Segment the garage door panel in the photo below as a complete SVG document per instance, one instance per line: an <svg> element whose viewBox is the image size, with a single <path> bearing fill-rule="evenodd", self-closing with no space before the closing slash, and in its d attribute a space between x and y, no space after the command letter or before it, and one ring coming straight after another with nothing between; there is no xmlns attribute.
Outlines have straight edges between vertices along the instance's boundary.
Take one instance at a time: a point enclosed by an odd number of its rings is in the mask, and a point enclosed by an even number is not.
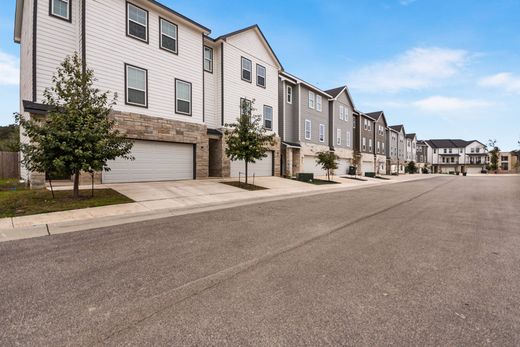
<svg viewBox="0 0 520 347"><path fill-rule="evenodd" d="M339 169L335 170L335 174L339 176L346 175L348 171L348 169L350 165L348 160L346 159L340 159L337 161L338 167L338 168Z"/></svg>
<svg viewBox="0 0 520 347"><path fill-rule="evenodd" d="M321 165L318 165L316 161L317 157L315 156L304 156L303 161L304 173L312 173L316 176L324 176L326 175L326 171L322 169Z"/></svg>
<svg viewBox="0 0 520 347"><path fill-rule="evenodd" d="M368 172L374 172L374 163L372 162L362 162L362 169L363 173Z"/></svg>
<svg viewBox="0 0 520 347"><path fill-rule="evenodd" d="M251 176L255 175L256 177L273 176L273 152L267 152L267 157L258 160L254 163L249 163L248 168L248 175ZM230 177L239 177L239 175L245 175L245 165L244 161L240 160L238 161L231 161L230 166Z"/></svg>
<svg viewBox="0 0 520 347"><path fill-rule="evenodd" d="M194 149L192 144L187 144L147 141L135 141L131 154L135 157L134 161L127 160L120 158L108 162L107 165L111 170L103 173L103 183L132 182L157 181L172 180L193 179L194 167Z"/></svg>

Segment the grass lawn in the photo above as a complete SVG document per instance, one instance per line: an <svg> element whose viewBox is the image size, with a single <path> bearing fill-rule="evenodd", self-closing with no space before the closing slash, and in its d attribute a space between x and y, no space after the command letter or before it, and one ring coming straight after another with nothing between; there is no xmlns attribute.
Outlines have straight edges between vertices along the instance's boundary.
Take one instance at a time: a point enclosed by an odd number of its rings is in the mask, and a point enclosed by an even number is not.
<svg viewBox="0 0 520 347"><path fill-rule="evenodd" d="M253 191L258 190L264 190L269 188L267 188L251 184L242 182L230 181L232 182L221 182L221 183L235 187L240 188L247 190Z"/></svg>
<svg viewBox="0 0 520 347"><path fill-rule="evenodd" d="M317 185L337 184L340 184L340 182L331 181L319 179L314 178L316 179L314 179L307 181L299 181L302 182Z"/></svg>
<svg viewBox="0 0 520 347"><path fill-rule="evenodd" d="M46 190L40 190L18 189L20 190L0 191L0 218L22 216L35 214L69 210L126 203L133 202L131 199L111 189L99 189L94 191L94 197L91 197L91 190L80 190L80 199L72 199L72 191L55 191L55 199L53 199L50 191Z"/></svg>
<svg viewBox="0 0 520 347"><path fill-rule="evenodd" d="M3 191L22 189L25 189L25 185L24 183L20 183L18 179L0 179L0 192Z"/></svg>

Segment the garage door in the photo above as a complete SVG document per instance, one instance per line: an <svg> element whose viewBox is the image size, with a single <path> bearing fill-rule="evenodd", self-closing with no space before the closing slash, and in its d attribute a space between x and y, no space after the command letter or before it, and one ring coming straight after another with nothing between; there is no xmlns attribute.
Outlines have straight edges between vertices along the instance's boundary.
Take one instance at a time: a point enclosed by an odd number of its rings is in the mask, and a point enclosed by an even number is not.
<svg viewBox="0 0 520 347"><path fill-rule="evenodd" d="M346 159L339 159L337 163L338 163L338 169L334 171L337 176L342 176L347 174L349 166L350 166L349 161Z"/></svg>
<svg viewBox="0 0 520 347"><path fill-rule="evenodd" d="M248 175L252 176L254 175L258 177L267 176L273 176L273 152L267 152L267 157L258 160L254 163L249 163L248 168ZM245 165L243 161L231 161L230 168L230 173L231 177L238 177L240 172L241 177L245 175Z"/></svg>
<svg viewBox="0 0 520 347"><path fill-rule="evenodd" d="M194 179L194 146L191 144L184 144L149 141L135 141L132 150L132 154L136 159L132 161L119 158L108 162L107 165L111 170L107 172L103 172L103 183L134 182L175 180Z"/></svg>
<svg viewBox="0 0 520 347"><path fill-rule="evenodd" d="M481 167L466 167L466 172L469 174L480 174L482 169Z"/></svg>
<svg viewBox="0 0 520 347"><path fill-rule="evenodd" d="M374 172L374 163L372 162L368 162L364 161L366 162L362 162L362 169L363 173L368 172Z"/></svg>
<svg viewBox="0 0 520 347"><path fill-rule="evenodd" d="M303 161L303 172L306 173L312 173L316 176L324 176L326 175L326 171L322 169L322 167L316 163L317 156L304 156Z"/></svg>

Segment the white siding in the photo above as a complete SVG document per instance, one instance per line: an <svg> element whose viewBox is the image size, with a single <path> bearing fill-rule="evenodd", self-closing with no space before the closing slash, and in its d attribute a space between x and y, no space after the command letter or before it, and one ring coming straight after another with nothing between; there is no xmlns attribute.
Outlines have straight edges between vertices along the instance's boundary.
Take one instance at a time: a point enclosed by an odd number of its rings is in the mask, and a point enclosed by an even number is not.
<svg viewBox="0 0 520 347"><path fill-rule="evenodd" d="M220 102L221 76L221 68L220 49L218 44L214 46L206 41L206 45L213 48L213 73L205 72L204 90L205 106L205 122L209 128L221 128L221 122Z"/></svg>
<svg viewBox="0 0 520 347"><path fill-rule="evenodd" d="M67 55L72 55L75 51L79 52L80 48L79 43L80 29L81 27L80 22L79 5L80 1L72 1L71 22L66 21L49 15L49 0L38 0L37 27L37 102L43 101L43 91L51 85L52 78L59 66Z"/></svg>
<svg viewBox="0 0 520 347"><path fill-rule="evenodd" d="M87 1L86 37L87 65L94 70L98 80L97 85L101 90L109 90L118 94L118 101L114 109L127 112L132 112L190 122L202 123L202 76L203 72L202 55L202 33L177 21L172 15L165 11L158 12L151 9L148 2L138 1L133 2L149 11L149 44L126 36L126 4L124 0L113 0L109 1ZM125 62L148 70L148 109L125 104L125 93L124 66ZM174 112L175 78L192 83L192 116L181 115ZM178 25L178 55L166 51L159 48L159 16L167 19Z"/></svg>
<svg viewBox="0 0 520 347"><path fill-rule="evenodd" d="M273 131L278 133L278 68L259 59L257 57L266 54L263 46L254 45L250 43L244 47L238 47L228 43L224 43L224 111L225 123L231 123L236 121L240 114L240 98L255 100L254 106L256 110L253 114L261 114L263 111L263 105L267 105L273 107ZM241 79L241 57L244 57L252 61L252 82L250 83ZM260 64L266 68L266 87L264 88L256 85L256 64ZM249 54L244 50L253 48L254 47L260 50ZM238 44L244 42L241 40L233 40L234 44ZM255 33L256 40L259 40ZM244 33L238 35L244 35Z"/></svg>
<svg viewBox="0 0 520 347"><path fill-rule="evenodd" d="M227 43L233 46L238 48L247 53L253 55L260 61L267 65L276 66L277 63L270 53L267 46L266 46L256 30L248 30L241 33L227 38ZM278 75L275 76L278 78Z"/></svg>

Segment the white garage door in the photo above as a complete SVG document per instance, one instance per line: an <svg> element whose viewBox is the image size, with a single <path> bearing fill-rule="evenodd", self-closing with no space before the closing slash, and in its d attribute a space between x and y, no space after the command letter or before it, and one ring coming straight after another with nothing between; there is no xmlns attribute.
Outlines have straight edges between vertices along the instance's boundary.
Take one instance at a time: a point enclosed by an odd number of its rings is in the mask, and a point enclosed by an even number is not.
<svg viewBox="0 0 520 347"><path fill-rule="evenodd" d="M252 176L254 175L258 177L267 176L273 176L273 152L267 152L267 157L258 160L254 163L249 163L248 168L248 175ZM231 161L230 166L230 173L231 177L239 177L239 172L241 177L245 175L245 165L243 161Z"/></svg>
<svg viewBox="0 0 520 347"><path fill-rule="evenodd" d="M103 183L133 182L156 181L174 180L193 179L194 153L194 146L191 144L184 144L163 142L147 141L135 141L132 150L132 154L136 159L132 161L120 158L108 162L107 165L111 170L107 172L103 172Z"/></svg>
<svg viewBox="0 0 520 347"><path fill-rule="evenodd" d="M481 167L466 167L466 172L469 174L480 174L482 169Z"/></svg>
<svg viewBox="0 0 520 347"><path fill-rule="evenodd" d="M338 168L339 169L335 170L335 175L339 176L343 176L347 174L348 173L348 169L350 165L348 160L346 159L339 159L337 163L338 163Z"/></svg>
<svg viewBox="0 0 520 347"><path fill-rule="evenodd" d="M372 162L368 162L364 161L363 163L362 161L362 169L363 173L370 172L374 172L374 163Z"/></svg>
<svg viewBox="0 0 520 347"><path fill-rule="evenodd" d="M317 156L304 156L303 161L303 173L313 173L315 177L316 176L324 176L326 175L326 171L322 169L322 167L316 163Z"/></svg>

